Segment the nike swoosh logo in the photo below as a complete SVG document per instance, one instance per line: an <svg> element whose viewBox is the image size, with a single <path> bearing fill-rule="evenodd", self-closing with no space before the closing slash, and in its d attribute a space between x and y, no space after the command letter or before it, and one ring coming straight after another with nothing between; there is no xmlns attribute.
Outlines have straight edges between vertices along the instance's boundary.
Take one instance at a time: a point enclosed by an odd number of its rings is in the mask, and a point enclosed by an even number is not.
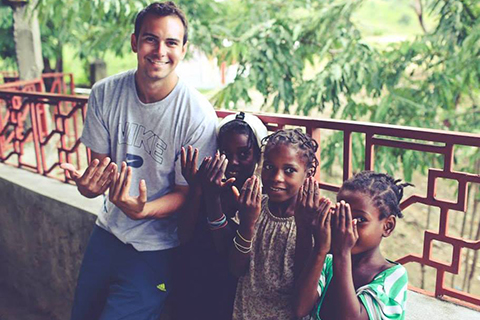
<svg viewBox="0 0 480 320"><path fill-rule="evenodd" d="M143 165L143 161L144 162L142 157L137 155L127 153L126 158L127 167L128 166L135 168L139 168Z"/></svg>

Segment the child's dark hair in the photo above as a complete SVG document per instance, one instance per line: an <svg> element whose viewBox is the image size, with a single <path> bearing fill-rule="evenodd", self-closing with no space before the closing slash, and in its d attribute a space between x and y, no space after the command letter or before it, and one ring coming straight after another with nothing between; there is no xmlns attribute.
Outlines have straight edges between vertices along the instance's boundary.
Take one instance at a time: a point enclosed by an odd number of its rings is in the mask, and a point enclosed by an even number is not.
<svg viewBox="0 0 480 320"><path fill-rule="evenodd" d="M403 196L403 189L408 186L413 186L413 184L407 183L400 183L401 179L396 180L389 175L372 171L362 171L343 183L340 191L345 190L362 192L370 196L374 205L380 212L380 219L383 219L391 215L393 215L402 218L403 216L399 206L401 200Z"/></svg>
<svg viewBox="0 0 480 320"><path fill-rule="evenodd" d="M262 143L265 147L265 153L274 146L280 144L290 144L296 147L303 152L303 157L304 155L307 170L313 168L312 176L315 174L317 167L319 163L317 158L315 154L318 149L318 143L312 138L308 135L302 132L300 129L296 128L296 129L279 130L268 136L263 139Z"/></svg>
<svg viewBox="0 0 480 320"><path fill-rule="evenodd" d="M257 140L253 131L248 123L244 121L239 119L235 119L227 123L221 127L218 133L218 141L219 149L223 145L224 141L223 140L228 133L243 134L248 137L248 148L253 148L254 154L258 161L260 157L261 151L261 146L258 145Z"/></svg>
<svg viewBox="0 0 480 320"><path fill-rule="evenodd" d="M139 12L136 17L135 24L134 32L135 36L138 40L139 35L143 21L147 14L151 14L155 15L159 17L171 16L175 16L179 18L183 24L184 28L183 45L188 41L188 22L186 17L184 13L174 2L170 1L166 1L164 2L156 2L152 3Z"/></svg>

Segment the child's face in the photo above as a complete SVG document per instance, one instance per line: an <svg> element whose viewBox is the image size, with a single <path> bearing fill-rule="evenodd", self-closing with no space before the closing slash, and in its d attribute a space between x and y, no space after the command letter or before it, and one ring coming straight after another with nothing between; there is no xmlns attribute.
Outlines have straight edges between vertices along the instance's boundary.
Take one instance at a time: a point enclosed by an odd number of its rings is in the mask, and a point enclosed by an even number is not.
<svg viewBox="0 0 480 320"><path fill-rule="evenodd" d="M270 201L277 202L283 202L295 197L304 181L307 176L307 170L306 165L301 153L298 149L288 144L278 144L273 146L265 151L262 172L262 180L264 191L268 194Z"/></svg>
<svg viewBox="0 0 480 320"><path fill-rule="evenodd" d="M236 185L241 187L246 180L253 175L257 162L257 158L254 153L253 146L249 145L248 136L249 135L231 132L227 132L221 140L221 144L219 147L221 153L225 155L228 160L228 164L226 170L225 175L227 179L234 177L236 178L235 186Z"/></svg>
<svg viewBox="0 0 480 320"><path fill-rule="evenodd" d="M390 216L387 218L381 219L381 213L373 204L370 197L362 192L346 190L343 190L337 194L337 202L343 200L347 203L349 203L351 208L352 218L357 220L357 228L359 237L355 245L352 249L352 255L365 252L376 249L379 245L383 237L389 236L395 225L395 216ZM393 228L392 225L392 219L393 221Z"/></svg>

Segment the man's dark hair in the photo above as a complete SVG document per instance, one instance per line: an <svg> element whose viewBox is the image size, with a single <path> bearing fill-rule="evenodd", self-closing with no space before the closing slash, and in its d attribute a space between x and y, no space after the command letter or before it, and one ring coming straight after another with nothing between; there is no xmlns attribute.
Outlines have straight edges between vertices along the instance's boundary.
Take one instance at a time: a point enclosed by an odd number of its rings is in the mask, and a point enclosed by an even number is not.
<svg viewBox="0 0 480 320"><path fill-rule="evenodd" d="M171 1L167 1L165 2L156 2L151 4L138 13L135 21L135 25L134 34L138 41L139 34L144 20L147 15L150 14L160 17L170 16L174 16L178 17L181 21L184 27L183 45L188 41L188 22L184 12Z"/></svg>
<svg viewBox="0 0 480 320"><path fill-rule="evenodd" d="M372 171L362 171L343 183L343 184L339 192L343 190L354 191L358 191L363 193L370 197L373 204L380 212L380 219L383 219L391 215L393 215L402 218L403 216L399 206L403 195L403 189L408 186L414 186L409 183L400 183L401 179L395 179L390 176L389 175Z"/></svg>
<svg viewBox="0 0 480 320"><path fill-rule="evenodd" d="M318 143L311 137L307 134L303 133L299 128L293 129L279 130L268 136L264 138L262 142L265 146L265 153L274 146L278 144L289 144L295 147L302 152L302 156L304 157L307 170L313 168L312 176L316 171L317 167L319 163L317 158L315 154L318 149Z"/></svg>

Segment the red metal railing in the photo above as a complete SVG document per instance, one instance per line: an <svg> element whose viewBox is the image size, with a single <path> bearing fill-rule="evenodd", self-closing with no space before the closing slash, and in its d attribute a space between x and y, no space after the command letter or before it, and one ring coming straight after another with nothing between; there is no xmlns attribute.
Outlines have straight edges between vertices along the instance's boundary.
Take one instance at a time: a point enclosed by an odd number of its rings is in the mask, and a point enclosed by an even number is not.
<svg viewBox="0 0 480 320"><path fill-rule="evenodd" d="M480 297L450 288L445 283L445 273L459 274L462 249L480 250L480 240L474 241L450 235L448 228L450 210L467 211L468 184L480 184L480 175L457 171L453 169L454 150L460 146L469 146L480 152L480 135L476 134L443 131L369 123L347 121L314 119L303 117L260 114L259 117L266 123L269 130L275 130L289 126L303 127L320 143L324 130L343 132L343 151L343 181L352 175L352 134L360 133L364 136L365 154L355 154L355 157L365 157L365 169L372 170L374 165L376 147L389 147L437 154L443 157L443 169L429 169L427 191L425 195L417 194L409 197L401 203L402 210L418 203L440 208L439 230L425 230L423 251L421 255L410 254L397 260L405 264L416 263L434 268L437 275L434 296L457 299L462 303L479 309ZM0 161L27 168L44 175L68 181L66 176L59 167L59 163L66 161L75 163L79 169L87 164L81 163L82 159L88 158L88 150L80 151L78 118L83 121L86 113L87 97L13 91L0 89L0 103L4 102L7 111L0 120ZM437 181L442 178L458 181L457 199L453 202L436 198ZM451 263L438 261L432 257L432 241L437 241L449 244L453 247ZM51 127L45 128L38 112L44 106L53 107ZM318 170L316 177L321 183L322 189L337 192L340 186L323 180ZM56 156L52 163L47 163L46 148L55 140ZM23 159L27 145L35 150L35 163L31 164ZM233 112L227 111L217 111L218 117L224 117ZM7 145L11 146L11 153L6 153ZM73 121L74 125L67 125L68 121ZM317 156L321 162L320 149ZM29 128L21 123L30 123ZM415 290L425 292L417 288L410 287ZM30 135L32 140L27 142ZM16 161L12 158L16 154Z"/></svg>
<svg viewBox="0 0 480 320"><path fill-rule="evenodd" d="M0 90L0 103L4 101L6 108L5 114L0 113L0 162L7 162L13 156L17 156L16 166L28 168L40 174L58 179L60 177L51 172L63 162L76 163L78 168L82 167L82 159L79 148L80 143L79 138L80 134L79 127L84 120L86 114L87 98L78 96ZM54 140L56 144L57 159L51 164L47 156L48 148ZM36 153L25 160L25 149L28 145ZM52 121L45 121L44 115L52 115ZM22 103L16 103L19 98ZM51 109L49 113L46 108Z"/></svg>

